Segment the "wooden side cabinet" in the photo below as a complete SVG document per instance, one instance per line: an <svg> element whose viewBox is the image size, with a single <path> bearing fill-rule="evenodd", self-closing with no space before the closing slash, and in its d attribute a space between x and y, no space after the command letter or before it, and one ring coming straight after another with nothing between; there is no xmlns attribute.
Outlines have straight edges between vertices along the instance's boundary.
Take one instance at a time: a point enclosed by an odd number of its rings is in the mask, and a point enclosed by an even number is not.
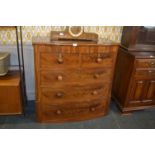
<svg viewBox="0 0 155 155"><path fill-rule="evenodd" d="M118 51L118 55L117 59L113 85L113 97L123 113L130 112L134 110L144 109L152 107L155 107L155 26L124 26L123 29L122 37L121 41L121 45Z"/></svg>
<svg viewBox="0 0 155 155"><path fill-rule="evenodd" d="M22 114L22 105L21 88L21 82L20 75L19 71L10 71L6 76L0 77L0 115L7 115L18 114Z"/></svg>
<svg viewBox="0 0 155 155"><path fill-rule="evenodd" d="M155 107L155 56L155 52L129 52L121 47L119 49L117 60L113 85L113 96L116 102L119 106L122 112L124 113L129 112L134 110L147 109L145 108Z"/></svg>

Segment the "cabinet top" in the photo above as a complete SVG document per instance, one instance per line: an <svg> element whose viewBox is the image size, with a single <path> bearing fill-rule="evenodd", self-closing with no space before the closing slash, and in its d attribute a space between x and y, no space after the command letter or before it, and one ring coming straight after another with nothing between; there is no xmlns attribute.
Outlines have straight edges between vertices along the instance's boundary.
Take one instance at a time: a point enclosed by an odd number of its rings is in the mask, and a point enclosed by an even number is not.
<svg viewBox="0 0 155 155"><path fill-rule="evenodd" d="M94 46L103 45L108 45L106 46L110 45L112 46L119 45L121 44L105 39L99 39L97 42L93 41L85 41L69 40L66 41L62 40L58 40L52 41L51 42L50 37L33 37L32 40L32 44L34 45L38 44L45 45L74 45L72 46L76 45L74 46L78 45L76 46L81 45L94 45L92 46L96 45Z"/></svg>
<svg viewBox="0 0 155 155"><path fill-rule="evenodd" d="M123 47L131 51L155 51L155 27L136 26L127 26L123 27L123 29L121 43L122 47Z"/></svg>
<svg viewBox="0 0 155 155"><path fill-rule="evenodd" d="M0 76L0 86L18 86L20 82L20 72L17 70L13 70L15 71L10 71L6 74L8 75L2 76Z"/></svg>

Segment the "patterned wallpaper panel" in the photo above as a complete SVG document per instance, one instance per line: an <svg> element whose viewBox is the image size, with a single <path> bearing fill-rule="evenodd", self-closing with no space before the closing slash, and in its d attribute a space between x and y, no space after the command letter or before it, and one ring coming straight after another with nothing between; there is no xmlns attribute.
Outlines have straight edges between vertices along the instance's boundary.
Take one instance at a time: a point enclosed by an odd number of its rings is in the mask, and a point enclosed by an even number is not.
<svg viewBox="0 0 155 155"><path fill-rule="evenodd" d="M23 40L24 44L32 44L32 37L35 36L49 36L51 30L57 30L55 31L64 30L65 28L65 26L23 26L22 29L23 36ZM85 26L84 28L85 32L94 32L98 33L99 37L101 38L105 38L118 42L120 42L122 31L122 27L120 26ZM15 31L11 29L5 29L0 27L0 44L2 45L11 44L11 45L16 43L15 38Z"/></svg>

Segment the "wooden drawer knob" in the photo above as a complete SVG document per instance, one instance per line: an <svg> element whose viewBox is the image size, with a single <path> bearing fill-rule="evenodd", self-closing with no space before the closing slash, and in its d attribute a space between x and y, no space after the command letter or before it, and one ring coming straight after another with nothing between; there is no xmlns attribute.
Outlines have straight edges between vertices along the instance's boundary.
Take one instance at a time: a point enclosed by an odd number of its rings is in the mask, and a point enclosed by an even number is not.
<svg viewBox="0 0 155 155"><path fill-rule="evenodd" d="M63 63L63 59L62 58L58 58L58 60L57 60L59 64L62 64Z"/></svg>
<svg viewBox="0 0 155 155"><path fill-rule="evenodd" d="M92 92L92 95L97 95L98 93L96 90Z"/></svg>
<svg viewBox="0 0 155 155"><path fill-rule="evenodd" d="M58 58L57 60L59 64L62 64L63 62L63 58L61 53L59 53Z"/></svg>
<svg viewBox="0 0 155 155"><path fill-rule="evenodd" d="M59 98L63 97L64 94L62 92L58 92L57 94L56 92L56 96Z"/></svg>
<svg viewBox="0 0 155 155"><path fill-rule="evenodd" d="M91 107L90 110L91 111L93 112L97 109L95 107Z"/></svg>
<svg viewBox="0 0 155 155"><path fill-rule="evenodd" d="M57 81L62 81L63 77L60 75L58 75L57 79L59 80Z"/></svg>
<svg viewBox="0 0 155 155"><path fill-rule="evenodd" d="M100 75L96 73L95 75L94 73L94 77L95 79L99 78Z"/></svg>
<svg viewBox="0 0 155 155"><path fill-rule="evenodd" d="M61 110L57 110L56 113L56 114L60 115L62 113Z"/></svg>
<svg viewBox="0 0 155 155"><path fill-rule="evenodd" d="M147 72L151 73L154 72L150 70Z"/></svg>
<svg viewBox="0 0 155 155"><path fill-rule="evenodd" d="M98 63L99 63L103 60L101 58L97 58L96 61Z"/></svg>

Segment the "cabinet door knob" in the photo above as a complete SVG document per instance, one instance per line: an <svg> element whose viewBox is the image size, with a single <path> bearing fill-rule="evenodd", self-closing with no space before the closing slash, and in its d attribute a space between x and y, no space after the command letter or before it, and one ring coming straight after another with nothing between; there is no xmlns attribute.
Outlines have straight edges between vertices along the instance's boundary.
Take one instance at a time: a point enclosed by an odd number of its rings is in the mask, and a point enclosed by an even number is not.
<svg viewBox="0 0 155 155"><path fill-rule="evenodd" d="M57 94L56 92L56 96L59 98L63 97L64 94L62 92L58 92Z"/></svg>
<svg viewBox="0 0 155 155"><path fill-rule="evenodd" d="M56 113L59 115L62 113L61 110L57 110Z"/></svg>
<svg viewBox="0 0 155 155"><path fill-rule="evenodd" d="M103 60L101 58L97 58L96 61L98 63L99 63Z"/></svg>
<svg viewBox="0 0 155 155"><path fill-rule="evenodd" d="M92 92L92 95L97 95L98 93L96 90Z"/></svg>
<svg viewBox="0 0 155 155"><path fill-rule="evenodd" d="M96 73L95 75L94 73L94 78L97 78L95 79L99 78L100 75Z"/></svg>
<svg viewBox="0 0 155 155"><path fill-rule="evenodd" d="M59 80L57 81L62 81L63 77L60 75L58 75L57 79Z"/></svg>
<svg viewBox="0 0 155 155"><path fill-rule="evenodd" d="M91 111L93 112L97 109L95 107L91 107L90 110Z"/></svg>

